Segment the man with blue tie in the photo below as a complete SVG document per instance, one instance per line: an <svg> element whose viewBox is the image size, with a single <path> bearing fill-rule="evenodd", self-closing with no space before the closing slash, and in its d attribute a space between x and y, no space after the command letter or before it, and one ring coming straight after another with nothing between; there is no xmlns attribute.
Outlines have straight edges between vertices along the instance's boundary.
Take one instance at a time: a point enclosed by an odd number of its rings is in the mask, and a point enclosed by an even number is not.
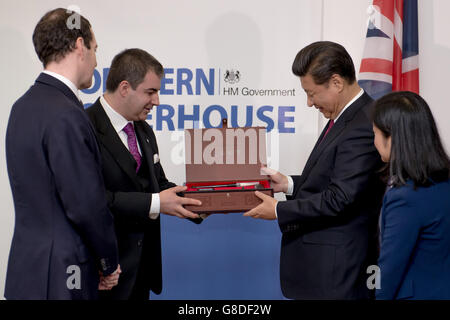
<svg viewBox="0 0 450 320"><path fill-rule="evenodd" d="M307 95L307 106L315 107L329 120L312 151L301 175L286 176L278 172L271 172L271 183L275 192L285 192L288 200L278 202L273 198L257 192L263 203L244 215L262 219L277 219L282 235L280 270L281 287L284 295L292 299L366 299L374 296L367 286L367 266L376 263L376 240L377 220L381 205L381 199L384 189L377 173L382 163L373 143L374 136L371 123L372 100L357 84L352 60L345 48L334 42L321 41L310 44L297 54L292 67L293 73L300 78L301 84Z"/></svg>
<svg viewBox="0 0 450 320"><path fill-rule="evenodd" d="M117 284L120 271L118 264L118 252L112 216L107 206L100 164L100 155L93 129L78 97L78 90L90 87L95 66L97 43L89 22L82 15L77 16L80 26L69 29L69 21L75 13L59 8L46 13L38 23L33 34L35 50L45 69L39 76L34 84L12 107L6 135L6 151L8 172L15 206L15 227L8 264L5 291L6 299L97 299L99 289L110 289Z"/></svg>

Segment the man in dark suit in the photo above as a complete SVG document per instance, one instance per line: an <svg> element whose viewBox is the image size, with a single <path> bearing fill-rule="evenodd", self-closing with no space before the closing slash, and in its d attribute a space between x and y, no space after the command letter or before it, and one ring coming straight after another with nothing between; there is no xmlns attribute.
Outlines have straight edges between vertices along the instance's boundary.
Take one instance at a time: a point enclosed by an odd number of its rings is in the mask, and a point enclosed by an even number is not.
<svg viewBox="0 0 450 320"><path fill-rule="evenodd" d="M293 73L300 77L301 84L307 95L308 107L315 106L329 121L316 143L301 175L289 177L277 172L269 172L275 192L286 192L288 201L278 202L273 198L257 193L264 203L244 215L265 219L277 219L282 235L280 274L283 295L293 299L365 299L373 296L373 291L369 291L366 282L369 276L366 272L369 265L376 264L377 246L377 221L384 189L376 173L382 163L374 146L371 116L371 98L357 85L354 67L351 57L341 45L330 42L316 42L302 49L297 55L293 64Z"/></svg>
<svg viewBox="0 0 450 320"><path fill-rule="evenodd" d="M163 74L163 67L156 59L145 51L140 49L128 49L118 54L112 61L106 84L107 90L87 111L91 121L96 130L102 156L103 170L107 192L108 204L115 217L115 224L118 240L120 264L123 271L118 285L109 292L104 292L101 297L107 299L129 299L148 300L150 290L158 294L162 288L160 229L160 212L182 218L202 219L195 214L185 209L183 205L200 205L200 201L177 196L178 192L184 191L186 187L178 186L168 181L160 162L156 138L152 129L145 120L152 107L159 104L159 91Z"/></svg>
<svg viewBox="0 0 450 320"><path fill-rule="evenodd" d="M107 206L100 164L100 155L93 129L78 97L78 89L90 87L96 62L96 40L89 23L84 17L79 16L81 24L78 28L70 29L65 25L74 14L63 9L55 9L42 17L34 30L33 39L35 49L46 70L38 76L35 84L13 105L9 119L6 137L7 166L15 207L15 228L10 253L6 280L5 297L9 299L95 299L99 289L110 289L117 281L119 272L117 246L113 224L113 218ZM99 286L99 271L103 276Z"/></svg>

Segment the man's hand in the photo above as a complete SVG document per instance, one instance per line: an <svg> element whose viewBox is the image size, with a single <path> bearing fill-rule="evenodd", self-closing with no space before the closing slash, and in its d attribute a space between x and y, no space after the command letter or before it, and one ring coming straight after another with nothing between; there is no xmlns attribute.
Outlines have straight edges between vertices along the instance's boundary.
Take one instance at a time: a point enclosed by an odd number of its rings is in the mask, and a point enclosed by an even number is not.
<svg viewBox="0 0 450 320"><path fill-rule="evenodd" d="M262 203L253 209L245 213L244 212L244 216L247 216L260 219L269 220L275 220L276 218L275 210L278 201L275 199L265 194L258 191L257 192L256 190L255 195L263 201Z"/></svg>
<svg viewBox="0 0 450 320"><path fill-rule="evenodd" d="M200 206L201 202L198 200L189 198L179 197L177 193L187 190L187 186L176 186L160 192L160 209L161 213L162 213L183 218L199 218L199 215L191 212L183 207L185 205L195 205Z"/></svg>
<svg viewBox="0 0 450 320"><path fill-rule="evenodd" d="M261 169L261 173L267 175L269 175L271 182L270 181L271 186L274 190L274 193L281 192L282 192L286 193L288 189L288 177L272 169L266 167L262 167Z"/></svg>
<svg viewBox="0 0 450 320"><path fill-rule="evenodd" d="M118 284L119 276L121 272L120 265L118 265L118 268L111 274L105 277L100 272L100 280L98 288L98 290L110 290L115 286Z"/></svg>

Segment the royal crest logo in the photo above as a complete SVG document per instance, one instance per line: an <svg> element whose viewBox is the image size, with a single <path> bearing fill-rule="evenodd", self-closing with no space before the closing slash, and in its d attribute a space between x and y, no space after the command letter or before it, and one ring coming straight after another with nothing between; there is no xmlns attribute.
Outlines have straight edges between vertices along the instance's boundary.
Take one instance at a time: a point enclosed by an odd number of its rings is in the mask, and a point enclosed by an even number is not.
<svg viewBox="0 0 450 320"><path fill-rule="evenodd" d="M231 69L226 71L224 75L224 81L230 84L234 84L240 81L240 76L241 78L240 72L237 70Z"/></svg>

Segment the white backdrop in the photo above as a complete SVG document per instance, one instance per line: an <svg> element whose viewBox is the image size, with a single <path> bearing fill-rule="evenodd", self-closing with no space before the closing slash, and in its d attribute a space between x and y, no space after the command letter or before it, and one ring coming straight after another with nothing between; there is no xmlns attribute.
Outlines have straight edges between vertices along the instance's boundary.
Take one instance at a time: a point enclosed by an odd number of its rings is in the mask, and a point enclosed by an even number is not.
<svg viewBox="0 0 450 320"><path fill-rule="evenodd" d="M160 101L168 112L173 111L174 130L169 130L167 122L159 122L155 108L149 121L154 127L162 123L162 130L156 130L162 162L169 180L179 183L184 182L184 165L178 162L177 146L180 142L178 114L180 104L185 105L185 115L193 114L194 105L199 105L200 121L204 112L209 106L220 105L230 118L232 105L237 105L239 125L245 124L247 105L253 106L253 125L267 125L267 118L258 117L258 110L265 107L265 115L274 122L273 137L279 139L279 157L273 158L273 166L288 174L300 173L324 121L313 108L306 108L305 97L298 80L291 73L291 63L299 49L311 42L324 39L339 42L345 46L353 58L358 71L363 48L367 19L366 10L372 0L288 0L279 1L275 8L273 1L213 1L207 0L181 1L146 1L130 0L125 3L112 1L60 1L52 0L34 1L19 0L0 3L0 33L3 44L0 61L2 76L0 80L1 95L0 124L0 148L4 151L4 139L9 112L14 101L27 90L42 69L34 51L31 38L35 24L44 13L53 8L77 5L92 24L99 46L97 56L100 81L93 85L99 88L90 94L81 94L84 103L92 103L103 91L103 70L108 67L114 55L125 48L139 47L150 52L167 68L173 69L165 88L175 93L160 95ZM445 0L419 0L420 74L421 93L431 105L446 146L450 150L449 106L443 95L446 89L446 74L450 74L450 39L447 35L450 28L450 22L446 16L450 9L450 3ZM0 159L0 297L3 293L7 261L14 223L14 211L6 168L5 155L2 150ZM295 96L250 96L242 96L242 88L295 90ZM195 86L197 68L208 77L214 88L212 94L207 94L204 86ZM184 77L189 73L194 73L191 83L194 94L189 95L185 86L178 95L177 88L184 78L176 77L179 69ZM225 81L224 74L226 70L239 70L241 77L238 83L230 84ZM286 130L295 132L278 133L279 110L285 110ZM239 90L239 95L224 94L225 87ZM218 125L217 112L211 112L211 124ZM192 127L193 121L185 121L186 128ZM196 89L201 90L201 94L195 95Z"/></svg>

